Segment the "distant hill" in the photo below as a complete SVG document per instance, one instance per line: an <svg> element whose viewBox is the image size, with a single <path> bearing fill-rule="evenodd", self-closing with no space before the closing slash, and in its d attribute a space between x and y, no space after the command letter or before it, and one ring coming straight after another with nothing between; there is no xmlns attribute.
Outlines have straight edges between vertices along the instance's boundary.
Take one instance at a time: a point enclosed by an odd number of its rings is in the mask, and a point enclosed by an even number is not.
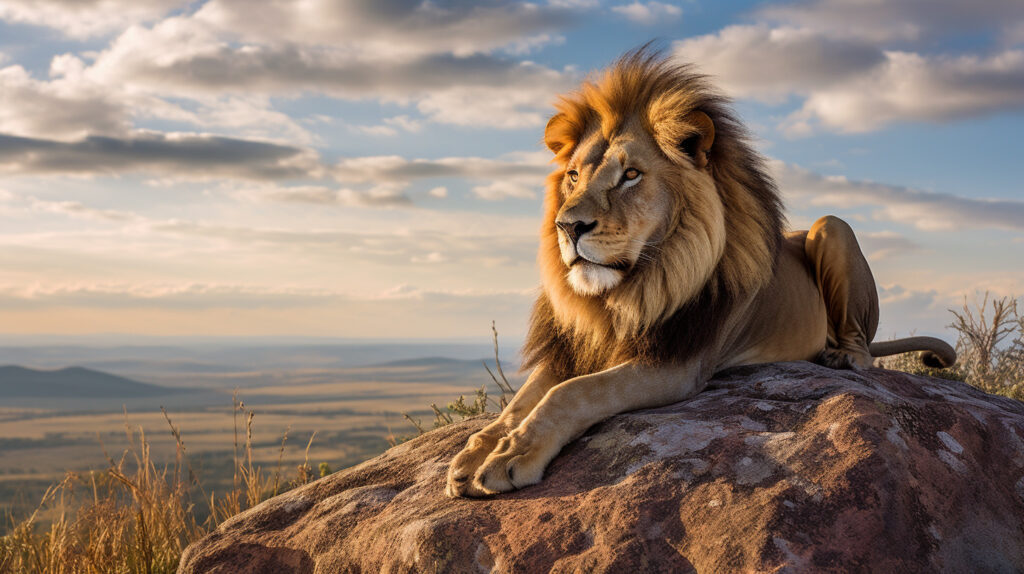
<svg viewBox="0 0 1024 574"><path fill-rule="evenodd" d="M480 360L474 360L470 361L444 357L424 357L422 358L417 358L388 361L374 364L369 366L378 368L385 367L444 367L460 365L469 365L480 366Z"/></svg>
<svg viewBox="0 0 1024 574"><path fill-rule="evenodd" d="M0 398L28 398L43 397L66 398L126 398L147 397L174 394L179 390L140 382L107 373L79 367L73 367L56 370L38 370L12 365L0 366Z"/></svg>

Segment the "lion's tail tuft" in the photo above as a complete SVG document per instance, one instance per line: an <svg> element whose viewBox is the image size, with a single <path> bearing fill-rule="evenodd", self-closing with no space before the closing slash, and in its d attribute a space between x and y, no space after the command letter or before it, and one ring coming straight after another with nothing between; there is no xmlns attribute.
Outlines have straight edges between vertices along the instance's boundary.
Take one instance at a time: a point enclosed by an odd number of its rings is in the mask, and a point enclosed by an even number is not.
<svg viewBox="0 0 1024 574"><path fill-rule="evenodd" d="M947 343L938 338L922 336L917 336L888 341L871 343L869 347L870 352L873 357L879 357L915 351L921 351L919 358L924 365L931 368L946 368L955 364L957 357L955 349Z"/></svg>

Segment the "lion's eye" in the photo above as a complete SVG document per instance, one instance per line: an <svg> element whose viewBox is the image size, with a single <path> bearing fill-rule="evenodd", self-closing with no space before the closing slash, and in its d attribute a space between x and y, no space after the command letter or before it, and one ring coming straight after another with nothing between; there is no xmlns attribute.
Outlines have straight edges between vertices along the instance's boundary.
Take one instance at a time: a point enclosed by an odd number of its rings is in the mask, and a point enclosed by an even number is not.
<svg viewBox="0 0 1024 574"><path fill-rule="evenodd" d="M622 189L627 189L639 183L643 175L637 168L629 168L624 171L620 184Z"/></svg>
<svg viewBox="0 0 1024 574"><path fill-rule="evenodd" d="M567 174L571 182L575 183L578 181L579 177L579 173L575 170L571 170L567 172Z"/></svg>

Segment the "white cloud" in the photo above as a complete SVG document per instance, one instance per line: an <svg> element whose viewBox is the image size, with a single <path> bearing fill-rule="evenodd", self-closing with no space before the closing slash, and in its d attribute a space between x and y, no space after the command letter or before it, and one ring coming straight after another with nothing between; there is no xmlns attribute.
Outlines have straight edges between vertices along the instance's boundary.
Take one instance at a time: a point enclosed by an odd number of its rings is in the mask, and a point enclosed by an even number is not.
<svg viewBox="0 0 1024 574"><path fill-rule="evenodd" d="M73 59L58 56L53 62L52 73L59 77L50 82L34 80L22 66L13 65L0 69L0 132L25 136L39 136L60 139L75 139L90 134L116 135L126 132L130 126L130 114L122 104L111 99L100 86L78 81L81 72L76 73Z"/></svg>
<svg viewBox="0 0 1024 574"><path fill-rule="evenodd" d="M919 251L923 249L920 244L900 234L890 231L872 232L858 233L857 237L860 245L865 254L870 261L879 261Z"/></svg>
<svg viewBox="0 0 1024 574"><path fill-rule="evenodd" d="M386 125L362 125L360 126L352 126L352 129L357 132L367 135L374 136L389 137L397 135L398 131L393 127Z"/></svg>
<svg viewBox="0 0 1024 574"><path fill-rule="evenodd" d="M951 293L942 293L933 289L914 289L898 284L878 285L880 312L880 321L875 340L880 341L911 335L911 334L937 336L955 344L955 335L947 329L951 319L949 309L957 307L957 297Z"/></svg>
<svg viewBox="0 0 1024 574"><path fill-rule="evenodd" d="M373 125L369 125L349 126L353 131L364 134L374 136L390 137L395 136L401 131L416 133L422 130L423 126L423 122L411 118L407 115L401 115L383 119L383 124Z"/></svg>
<svg viewBox="0 0 1024 574"><path fill-rule="evenodd" d="M570 85L576 76L527 62L519 62L486 54L459 55L441 52L388 57L372 51L296 44L233 44L224 40L223 33L196 18L168 18L151 28L133 27L120 36L84 70L85 77L95 84L115 87L131 92L195 99L256 93L289 97L312 93L347 99L376 99L388 102L414 103L433 121L466 125L515 128L542 124L553 96Z"/></svg>
<svg viewBox="0 0 1024 574"><path fill-rule="evenodd" d="M546 158L547 154L520 153L507 155L499 159L472 157L449 157L430 160L424 159L408 159L398 156L373 156L341 159L332 172L337 180L343 182L362 183L366 182L407 184L417 180L435 178L462 178L481 183L472 188L472 192L478 197L489 200L499 200L511 198L532 199L537 197L537 192L551 167L540 158ZM431 190L429 194L434 197L445 197L448 189L442 187Z"/></svg>
<svg viewBox="0 0 1024 574"><path fill-rule="evenodd" d="M434 251L422 256L415 256L411 258L411 262L416 263L420 263L435 264L447 262L448 260L441 252Z"/></svg>
<svg viewBox="0 0 1024 574"><path fill-rule="evenodd" d="M679 60L696 62L732 96L776 103L793 96L804 98L802 107L785 119L780 126L789 136L808 136L819 126L842 132L865 132L903 121L945 121L1024 108L1024 50L1007 49L985 57L975 56L923 55L915 52L886 50L862 39L848 38L809 28L771 27L760 24L747 26L730 26L716 33L674 43L674 56Z"/></svg>
<svg viewBox="0 0 1024 574"><path fill-rule="evenodd" d="M869 72L855 76L844 82L822 87L811 92L800 110L789 117L783 127L805 134L816 122L833 129L845 132L865 132L900 121L944 121L1024 108L1024 50L1008 50L985 58L971 56L949 57L929 57L907 52L886 52L885 62Z"/></svg>
<svg viewBox="0 0 1024 574"><path fill-rule="evenodd" d="M409 159L398 156L371 156L341 159L335 166L333 174L337 180L348 182L407 182L419 179L449 177L461 177L480 180L510 180L540 182L550 169L548 165L533 161L532 155L525 159L518 157L511 157L507 159L492 159L476 157L450 157L435 159Z"/></svg>
<svg viewBox="0 0 1024 574"><path fill-rule="evenodd" d="M443 186L439 186L433 188L428 191L428 196L435 198L446 198L448 195L448 189Z"/></svg>
<svg viewBox="0 0 1024 574"><path fill-rule="evenodd" d="M406 132L417 133L421 131L423 127L422 122L405 115L400 115L384 119L384 124L406 131Z"/></svg>
<svg viewBox="0 0 1024 574"><path fill-rule="evenodd" d="M630 4L614 6L610 10L622 15L628 19L635 22L646 25L652 25L661 22L678 18L682 15L682 9L678 6L655 1L643 2L637 0Z"/></svg>
<svg viewBox="0 0 1024 574"><path fill-rule="evenodd" d="M570 81L556 72L549 70L537 70L533 77L504 86L470 86L434 90L424 95L417 104L419 111L435 122L472 127L490 127L502 129L518 129L543 126L551 112L551 106L557 93L568 89Z"/></svg>
<svg viewBox="0 0 1024 574"><path fill-rule="evenodd" d="M237 40L265 44L285 44L327 46L389 57L421 56L425 53L447 53L464 56L506 48L520 49L524 41L536 43L552 37L544 34L558 30L569 23L570 11L562 7L516 1L500 0L484 3L461 2L441 3L402 0L391 2L339 2L328 0L287 0L261 4L257 11L248 0L209 0L193 16L196 21L227 32Z"/></svg>
<svg viewBox="0 0 1024 574"><path fill-rule="evenodd" d="M337 189L324 186L275 186L271 185L257 188L244 188L229 192L233 197L249 200L302 204L369 207L406 207L412 205L412 201L403 191L404 186L386 185L379 185L366 190L356 190L348 188Z"/></svg>
<svg viewBox="0 0 1024 574"><path fill-rule="evenodd" d="M758 15L769 20L814 29L829 36L865 39L875 42L922 41L950 35L959 35L1002 28L1011 28L1024 18L1024 4L1016 0L975 0L968 2L956 0L807 0L764 6L757 11Z"/></svg>
<svg viewBox="0 0 1024 574"><path fill-rule="evenodd" d="M147 21L157 18L180 6L188 4L187 0L4 0L0 5L0 20L46 27L59 30L72 38L83 39L117 31L131 24Z"/></svg>
<svg viewBox="0 0 1024 574"><path fill-rule="evenodd" d="M537 198L536 185L533 186L512 181L496 181L490 184L482 186L478 186L471 188L474 194L483 199L495 201L509 198L532 199Z"/></svg>
<svg viewBox="0 0 1024 574"><path fill-rule="evenodd" d="M784 195L788 198L787 205L809 205L842 208L869 207L876 219L898 222L926 231L962 230L966 228L989 229L995 228L1013 231L1024 230L1024 201L978 199L869 182L852 181L842 176L824 176L774 160L769 165Z"/></svg>
<svg viewBox="0 0 1024 574"><path fill-rule="evenodd" d="M879 48L858 41L836 40L807 29L785 28L771 28L765 25L728 26L715 34L699 36L673 43L673 55L679 61L696 63L702 71L712 74L716 83L733 96L773 102L781 100L792 94L803 94L873 69L886 58Z"/></svg>

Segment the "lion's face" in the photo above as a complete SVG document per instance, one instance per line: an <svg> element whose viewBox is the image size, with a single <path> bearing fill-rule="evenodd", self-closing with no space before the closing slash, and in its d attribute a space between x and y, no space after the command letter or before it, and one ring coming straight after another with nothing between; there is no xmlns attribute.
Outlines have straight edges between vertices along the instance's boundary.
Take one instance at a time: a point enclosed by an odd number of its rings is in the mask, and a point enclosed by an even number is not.
<svg viewBox="0 0 1024 574"><path fill-rule="evenodd" d="M608 138L597 125L584 135L565 164L560 185L562 203L552 223L556 228L561 259L567 269L566 279L571 288L580 295L595 296L607 293L626 281L646 262L658 262L662 243L686 221L686 206L700 205L703 212L713 205L720 205L711 178L687 156L677 154L675 161L664 154L653 136L644 129L638 119L633 118ZM709 268L713 261L696 261L714 255L704 250L695 250L691 255L694 267Z"/></svg>
<svg viewBox="0 0 1024 574"><path fill-rule="evenodd" d="M652 139L630 129L608 140L596 130L579 145L566 166L561 189L564 201L555 218L562 261L568 269L567 279L574 290L583 295L597 295L613 288L623 281L637 263L645 248L655 246L667 231L675 206L670 192L659 181L659 175L669 167L659 155Z"/></svg>
<svg viewBox="0 0 1024 574"><path fill-rule="evenodd" d="M671 355L682 348L698 349L711 342L733 305L745 300L772 280L782 227L781 208L774 185L764 172L762 159L750 148L744 130L706 78L688 67L657 59L642 50L589 79L559 99L544 131L544 143L553 154L554 171L547 177L537 259L543 291L535 304L524 354L526 365L563 365L565 377L606 369L638 356Z"/></svg>

